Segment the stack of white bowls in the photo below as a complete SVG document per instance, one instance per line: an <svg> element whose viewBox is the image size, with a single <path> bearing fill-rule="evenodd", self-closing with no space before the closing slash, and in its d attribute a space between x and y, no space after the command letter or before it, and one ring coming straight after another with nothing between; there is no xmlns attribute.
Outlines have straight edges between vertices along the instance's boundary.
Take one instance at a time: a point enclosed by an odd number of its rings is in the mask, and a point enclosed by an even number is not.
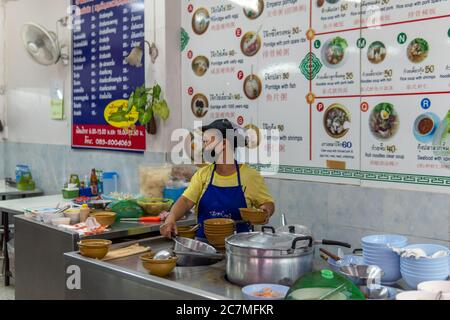
<svg viewBox="0 0 450 320"><path fill-rule="evenodd" d="M398 254L394 252L391 248L401 248L406 246L408 241L406 237L399 235L373 235L364 237L361 239L363 251L364 264L379 266L384 272L384 275L381 280L382 284L391 285L397 282L401 278L400 265L400 258Z"/></svg>
<svg viewBox="0 0 450 320"><path fill-rule="evenodd" d="M435 253L441 251L448 253L444 256L435 258L426 258L422 257L417 259L413 257L409 258L403 257L400 258L400 267L402 276L407 285L413 289L416 289L419 283L427 281L440 280L447 280L450 273L450 269L449 265L450 259L450 251L447 247L431 244L415 244L404 247L407 249L421 249L430 257Z"/></svg>

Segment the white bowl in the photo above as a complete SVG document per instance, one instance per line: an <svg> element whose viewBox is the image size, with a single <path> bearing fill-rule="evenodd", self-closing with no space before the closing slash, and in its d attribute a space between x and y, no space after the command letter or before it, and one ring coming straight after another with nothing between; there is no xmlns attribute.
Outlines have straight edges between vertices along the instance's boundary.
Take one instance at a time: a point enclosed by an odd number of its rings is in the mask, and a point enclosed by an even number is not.
<svg viewBox="0 0 450 320"><path fill-rule="evenodd" d="M64 217L62 218L53 218L51 221L52 225L56 226L61 225L70 225L70 223L71 219L69 218Z"/></svg>
<svg viewBox="0 0 450 320"><path fill-rule="evenodd" d="M70 218L70 223L72 224L76 224L80 222L80 212L79 210L75 210L73 211L67 211L64 213L65 217Z"/></svg>
<svg viewBox="0 0 450 320"><path fill-rule="evenodd" d="M284 299L286 295L290 288L286 286L274 284L252 284L254 285L249 285L242 288L242 292L244 296L247 300L280 300ZM269 289L271 290L279 296L273 297L264 297L256 296L255 293L258 292L265 290L265 289Z"/></svg>
<svg viewBox="0 0 450 320"><path fill-rule="evenodd" d="M435 300L437 295L438 294L434 293L423 291L406 291L396 295L396 300Z"/></svg>
<svg viewBox="0 0 450 320"><path fill-rule="evenodd" d="M445 300L450 300L450 281L425 281L427 282L423 282L418 285L418 290L435 293L436 294L442 291L442 299Z"/></svg>

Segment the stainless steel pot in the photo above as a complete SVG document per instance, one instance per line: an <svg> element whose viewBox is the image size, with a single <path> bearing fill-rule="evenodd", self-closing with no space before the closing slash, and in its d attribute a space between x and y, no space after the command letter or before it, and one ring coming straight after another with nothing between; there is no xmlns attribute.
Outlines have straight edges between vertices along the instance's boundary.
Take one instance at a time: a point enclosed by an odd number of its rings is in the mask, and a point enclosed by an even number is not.
<svg viewBox="0 0 450 320"><path fill-rule="evenodd" d="M235 234L226 239L226 272L229 281L241 286L258 283L270 283L286 285L290 286L300 277L304 274L312 271L313 266L314 248L314 239L310 236L298 236L294 234L286 233L276 233L273 227L262 227L262 232L251 232ZM349 246L348 244L342 243L335 241L328 241L328 243ZM271 230L271 232L265 232L265 230ZM327 240L322 240L322 242L327 242Z"/></svg>

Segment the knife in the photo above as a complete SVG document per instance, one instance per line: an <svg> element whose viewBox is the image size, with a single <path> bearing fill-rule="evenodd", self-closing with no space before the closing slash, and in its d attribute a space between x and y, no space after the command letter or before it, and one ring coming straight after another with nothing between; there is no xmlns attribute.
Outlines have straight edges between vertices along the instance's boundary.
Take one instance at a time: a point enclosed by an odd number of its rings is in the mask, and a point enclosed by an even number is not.
<svg viewBox="0 0 450 320"><path fill-rule="evenodd" d="M160 222L161 220L160 216L149 216L149 217L131 218L121 218L120 221L123 222L128 222L147 223L151 223Z"/></svg>

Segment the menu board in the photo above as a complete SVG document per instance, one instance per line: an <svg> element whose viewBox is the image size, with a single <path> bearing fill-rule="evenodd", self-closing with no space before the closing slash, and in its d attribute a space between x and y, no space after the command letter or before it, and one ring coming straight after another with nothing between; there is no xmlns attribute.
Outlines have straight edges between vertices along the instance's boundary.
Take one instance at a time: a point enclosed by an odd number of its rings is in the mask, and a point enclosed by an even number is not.
<svg viewBox="0 0 450 320"><path fill-rule="evenodd" d="M273 148L272 135L267 130L278 129L279 166L275 167L259 163L254 166L263 171L275 171L279 177L341 183L423 189L450 192L450 116L448 103L450 94L450 0L376 0L372 1L338 0L271 0L213 1L191 0L182 3L182 75L183 127L193 129L195 121L210 122L218 118L227 118L246 128L257 128L264 132L258 148Z"/></svg>
<svg viewBox="0 0 450 320"><path fill-rule="evenodd" d="M88 1L78 0L73 0L73 4L80 8L80 28L73 30L72 39L73 56L72 63L73 72L72 87L72 148L89 148L132 151L144 151L146 147L146 136L145 127L138 124L138 114L134 108L131 113L127 114L128 98L132 91L145 83L145 71L144 66L137 67L128 65L124 60L133 48L142 44L144 40L144 0L113 0L109 1L95 0Z"/></svg>

